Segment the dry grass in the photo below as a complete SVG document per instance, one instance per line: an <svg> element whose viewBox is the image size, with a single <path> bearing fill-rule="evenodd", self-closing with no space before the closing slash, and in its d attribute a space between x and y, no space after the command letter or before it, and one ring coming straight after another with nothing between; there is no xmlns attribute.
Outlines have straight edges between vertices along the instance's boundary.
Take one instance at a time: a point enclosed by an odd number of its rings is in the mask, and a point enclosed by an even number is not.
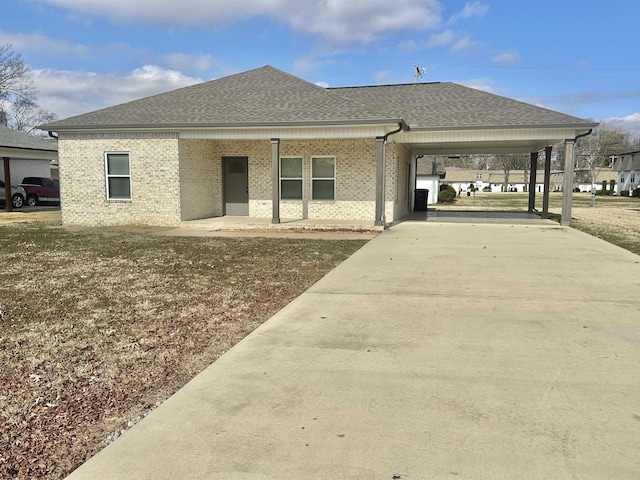
<svg viewBox="0 0 640 480"><path fill-rule="evenodd" d="M591 204L591 194L575 193L573 197L572 219L571 226L575 228L603 239L640 255L640 198L608 196L597 196L595 205ZM474 211L483 210L492 211L526 211L528 204L528 194L508 193L478 193L474 196L468 197L461 197L451 204L438 204L434 207L438 210L451 210ZM550 198L550 213L554 214L553 218L557 220L561 212L562 195L558 193L551 193ZM536 209L542 211L542 194L536 194Z"/></svg>
<svg viewBox="0 0 640 480"><path fill-rule="evenodd" d="M292 240L255 238L174 238L94 230L68 230L37 224L0 224L0 423L0 478L62 478L180 387L362 245L363 241Z"/></svg>

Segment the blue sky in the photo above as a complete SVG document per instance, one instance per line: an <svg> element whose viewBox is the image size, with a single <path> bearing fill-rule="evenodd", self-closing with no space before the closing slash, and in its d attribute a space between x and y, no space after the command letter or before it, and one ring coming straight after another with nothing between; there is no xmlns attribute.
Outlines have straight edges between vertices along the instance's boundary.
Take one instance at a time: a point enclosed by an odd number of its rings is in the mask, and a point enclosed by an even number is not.
<svg viewBox="0 0 640 480"><path fill-rule="evenodd" d="M0 44L11 43L30 65L40 94L39 103L62 118L269 64L320 85L337 86L412 82L415 63L428 71L421 81L452 81L582 117L605 121L614 126L640 132L640 51L637 32L640 4L637 0L520 0L485 0L469 2L454 0L184 0L3 0L0 15Z"/></svg>

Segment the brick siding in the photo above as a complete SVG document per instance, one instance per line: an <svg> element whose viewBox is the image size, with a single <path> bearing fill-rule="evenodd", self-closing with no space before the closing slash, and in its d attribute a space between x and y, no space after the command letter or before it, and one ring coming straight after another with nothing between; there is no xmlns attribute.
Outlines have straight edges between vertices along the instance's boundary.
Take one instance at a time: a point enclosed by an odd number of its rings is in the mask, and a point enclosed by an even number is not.
<svg viewBox="0 0 640 480"><path fill-rule="evenodd" d="M249 160L249 217L272 217L271 144L270 140L178 140L177 133L104 134L98 133L76 134L61 134L59 144L62 209L63 224L72 225L124 225L128 224L177 225L182 221L224 215L223 197L222 158L228 156L246 156ZM303 200L283 200L280 204L280 218L373 220L375 215L376 139L281 140L280 156L298 156L303 158ZM400 145L390 143L387 147L387 171L385 212L388 223L401 216L408 210L406 199L406 165L410 158L408 150ZM106 196L104 154L108 151L129 152L132 178L132 201L107 201ZM314 201L310 199L311 161L312 156L331 156L336 158L336 197L334 201Z"/></svg>

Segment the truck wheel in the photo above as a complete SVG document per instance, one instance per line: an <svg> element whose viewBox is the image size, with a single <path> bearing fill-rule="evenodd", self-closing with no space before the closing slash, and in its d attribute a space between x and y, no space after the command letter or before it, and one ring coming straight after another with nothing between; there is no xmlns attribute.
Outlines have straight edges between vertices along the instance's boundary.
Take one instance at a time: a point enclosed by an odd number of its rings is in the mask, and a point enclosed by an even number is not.
<svg viewBox="0 0 640 480"><path fill-rule="evenodd" d="M26 200L27 205L31 207L33 207L37 205L38 204L38 200L36 196L32 195L29 195Z"/></svg>
<svg viewBox="0 0 640 480"><path fill-rule="evenodd" d="M12 198L12 204L14 208L20 208L23 206L24 202L24 201L23 197L19 194L14 194Z"/></svg>

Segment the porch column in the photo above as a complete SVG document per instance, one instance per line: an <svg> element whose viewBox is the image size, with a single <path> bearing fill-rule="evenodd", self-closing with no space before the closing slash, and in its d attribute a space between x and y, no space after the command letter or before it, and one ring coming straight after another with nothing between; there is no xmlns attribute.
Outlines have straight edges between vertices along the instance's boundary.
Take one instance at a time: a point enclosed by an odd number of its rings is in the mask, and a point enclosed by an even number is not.
<svg viewBox="0 0 640 480"><path fill-rule="evenodd" d="M11 199L12 195L11 188L10 165L9 166L10 158L8 157L3 157L4 169L5 194L5 211L12 211L12 203Z"/></svg>
<svg viewBox="0 0 640 480"><path fill-rule="evenodd" d="M550 184L551 164L551 160L552 146L545 147L545 159L544 182L543 203L542 214L542 218L549 218L549 206Z"/></svg>
<svg viewBox="0 0 640 480"><path fill-rule="evenodd" d="M385 137L376 137L376 208L374 226L385 226Z"/></svg>
<svg viewBox="0 0 640 480"><path fill-rule="evenodd" d="M538 152L531 152L530 157L530 169L529 192L529 198L528 211L532 213L535 209L535 195L536 179L538 156Z"/></svg>
<svg viewBox="0 0 640 480"><path fill-rule="evenodd" d="M280 139L276 138L271 138L272 152L272 220L272 224L280 224L280 213L279 208L280 190L279 167L279 147Z"/></svg>
<svg viewBox="0 0 640 480"><path fill-rule="evenodd" d="M568 226L571 222L573 186L573 180L575 161L575 140L571 139L565 140L565 161L564 172L563 195L561 219L561 225Z"/></svg>

